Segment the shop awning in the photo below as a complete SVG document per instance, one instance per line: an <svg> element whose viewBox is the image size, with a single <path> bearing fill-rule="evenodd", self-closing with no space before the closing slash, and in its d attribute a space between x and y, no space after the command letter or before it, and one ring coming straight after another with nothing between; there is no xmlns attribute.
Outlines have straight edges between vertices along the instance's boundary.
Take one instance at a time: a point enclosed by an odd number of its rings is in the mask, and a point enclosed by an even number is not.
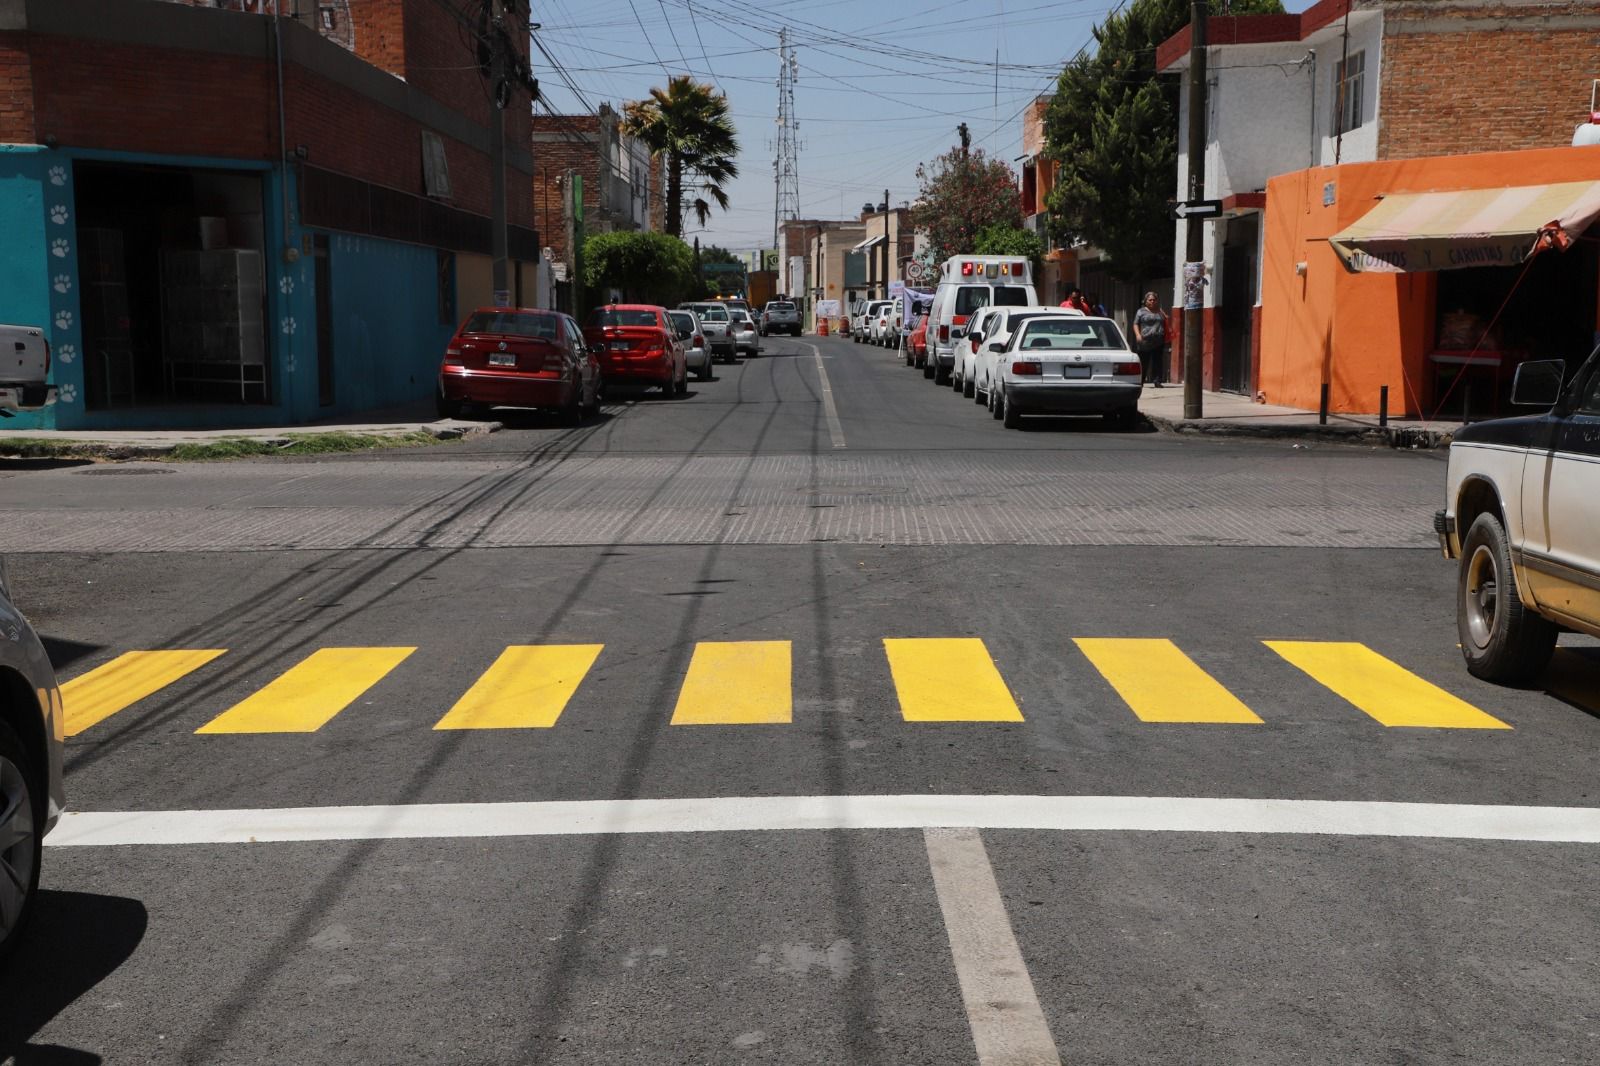
<svg viewBox="0 0 1600 1066"><path fill-rule="evenodd" d="M1390 195L1351 226L1328 239L1349 272L1401 273L1518 264L1544 248L1564 249L1600 215L1600 181L1585 181L1542 185Z"/></svg>
<svg viewBox="0 0 1600 1066"><path fill-rule="evenodd" d="M873 248L882 243L887 239L882 233L873 237L868 238L859 243L850 250L853 252L860 252Z"/></svg>

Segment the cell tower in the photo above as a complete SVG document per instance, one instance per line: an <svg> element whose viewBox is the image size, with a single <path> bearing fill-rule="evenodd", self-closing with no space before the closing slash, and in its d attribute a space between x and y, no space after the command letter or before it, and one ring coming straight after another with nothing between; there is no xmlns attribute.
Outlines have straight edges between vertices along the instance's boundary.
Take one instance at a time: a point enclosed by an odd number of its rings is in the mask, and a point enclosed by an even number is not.
<svg viewBox="0 0 1600 1066"><path fill-rule="evenodd" d="M798 64L794 47L789 44L787 31L786 27L780 29L780 74L777 82L778 100L776 151L774 162L775 198L773 248L777 249L779 232L782 221L800 217L800 204L798 174L799 124L795 116L795 85L798 75Z"/></svg>

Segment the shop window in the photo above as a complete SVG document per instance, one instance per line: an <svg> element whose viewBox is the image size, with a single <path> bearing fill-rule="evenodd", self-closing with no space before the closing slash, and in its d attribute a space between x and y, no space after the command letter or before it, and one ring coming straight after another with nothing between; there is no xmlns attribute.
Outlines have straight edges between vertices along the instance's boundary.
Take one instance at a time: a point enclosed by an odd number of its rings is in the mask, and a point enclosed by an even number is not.
<svg viewBox="0 0 1600 1066"><path fill-rule="evenodd" d="M1334 64L1334 105L1333 130L1335 135L1358 128L1363 122L1363 107L1365 60L1364 51L1358 51Z"/></svg>

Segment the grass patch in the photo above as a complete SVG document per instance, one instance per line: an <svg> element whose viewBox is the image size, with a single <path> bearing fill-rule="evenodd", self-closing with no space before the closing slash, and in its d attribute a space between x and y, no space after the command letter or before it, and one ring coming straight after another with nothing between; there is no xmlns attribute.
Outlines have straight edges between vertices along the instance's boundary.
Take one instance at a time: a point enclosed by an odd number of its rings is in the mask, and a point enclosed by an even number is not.
<svg viewBox="0 0 1600 1066"><path fill-rule="evenodd" d="M441 443L440 439L422 431L393 435L357 434L333 431L320 433L288 434L278 439L244 438L225 438L210 442L179 444L165 458L174 461L210 461L270 455L304 455L349 453L382 448L423 446Z"/></svg>
<svg viewBox="0 0 1600 1066"><path fill-rule="evenodd" d="M25 459L42 458L72 458L93 455L92 451L86 451L83 443L46 440L30 438L0 438L0 456Z"/></svg>

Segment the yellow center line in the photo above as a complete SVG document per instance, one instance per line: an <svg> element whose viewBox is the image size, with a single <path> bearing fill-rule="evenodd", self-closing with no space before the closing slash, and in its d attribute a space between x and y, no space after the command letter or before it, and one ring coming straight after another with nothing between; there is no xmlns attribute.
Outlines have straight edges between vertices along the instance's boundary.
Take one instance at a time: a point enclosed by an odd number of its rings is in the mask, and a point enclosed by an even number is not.
<svg viewBox="0 0 1600 1066"><path fill-rule="evenodd" d="M435 726L436 730L465 729L552 728L603 648L603 644L579 645L514 646L506 648L492 665Z"/></svg>
<svg viewBox="0 0 1600 1066"><path fill-rule="evenodd" d="M1022 722L1024 717L980 638L885 638L884 644L904 720L924 722Z"/></svg>
<svg viewBox="0 0 1600 1066"><path fill-rule="evenodd" d="M320 649L249 697L197 729L200 734L279 733L315 732L417 650L413 647L354 647Z"/></svg>
<svg viewBox="0 0 1600 1066"><path fill-rule="evenodd" d="M1266 641L1267 647L1386 727L1510 729L1509 725L1421 678L1358 642Z"/></svg>
<svg viewBox="0 0 1600 1066"><path fill-rule="evenodd" d="M1118 639L1078 638L1074 642L1141 721L1149 722L1261 724L1261 719L1168 639Z"/></svg>
<svg viewBox="0 0 1600 1066"><path fill-rule="evenodd" d="M191 650L131 651L59 686L65 708L64 727L66 736L74 736L162 689L225 653L225 649Z"/></svg>
<svg viewBox="0 0 1600 1066"><path fill-rule="evenodd" d="M675 725L785 724L792 721L792 653L790 641L751 641L747 642L703 642L696 645L671 721Z"/></svg>

